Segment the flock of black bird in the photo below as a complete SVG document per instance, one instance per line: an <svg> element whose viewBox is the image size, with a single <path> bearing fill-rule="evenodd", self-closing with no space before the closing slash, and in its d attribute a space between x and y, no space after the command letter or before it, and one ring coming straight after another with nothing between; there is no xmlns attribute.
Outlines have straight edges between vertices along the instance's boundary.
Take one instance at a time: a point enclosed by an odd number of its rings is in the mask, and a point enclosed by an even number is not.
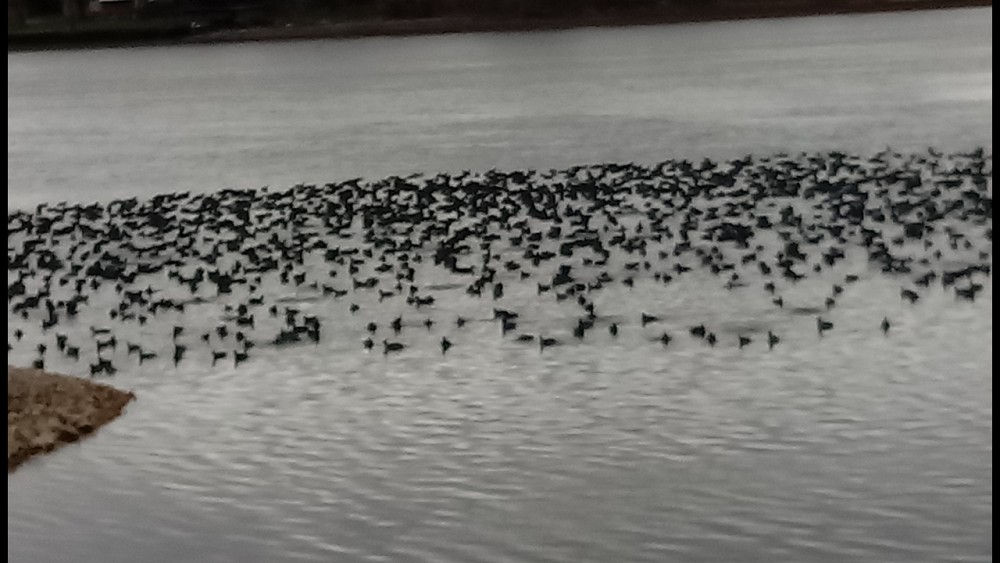
<svg viewBox="0 0 1000 563"><path fill-rule="evenodd" d="M656 291L695 270L705 270L729 291L767 291L775 307L784 307L783 290L816 273L829 271L856 251L867 256L867 269L840 277L816 311L830 311L860 275L880 273L900 280L900 299L916 304L931 285L939 283L959 300L975 301L992 269L992 155L982 150L948 155L931 150L918 154L881 153L861 156L836 153L747 157L726 162L672 160L649 166L631 163L581 166L558 171L469 172L296 187L284 191L230 190L209 194L176 193L87 205L61 203L8 213L8 352L25 345L37 352L35 366L44 369L47 353L89 363L90 375L114 374L124 361L146 363L168 354L175 366L191 356L238 365L251 359L256 346L294 347L324 342L324 325L352 323L369 334L357 348L392 353L406 348L405 332L418 322L428 330L441 329L440 352L447 353L454 343L447 336L475 318L443 318L436 304L464 288L465 295L482 301L482 315L499 325L499 336L544 349L585 340L597 328L616 339L623 324L656 325L666 313L653 311L628 320L597 308L595 294L618 283L629 289L642 280L642 291ZM577 310L570 337L526 333L518 326L533 310L509 310L504 295L520 284L539 299L554 300ZM284 305L279 295L288 291L351 304L336 315L323 315L320 308ZM711 327L691 318L688 333L710 346L726 344ZM739 334L732 346L779 345L781 337L770 330L765 335ZM129 336L153 330L164 335L160 347L147 349ZM373 321L372 307L393 307L402 312L389 323ZM819 336L835 328L826 312L815 320ZM220 325L205 327L206 306L222 312ZM873 318L872 330L890 333L891 319ZM655 340L667 348L675 336L665 331ZM42 341L27 343L25 328ZM446 275L454 284L429 283Z"/></svg>

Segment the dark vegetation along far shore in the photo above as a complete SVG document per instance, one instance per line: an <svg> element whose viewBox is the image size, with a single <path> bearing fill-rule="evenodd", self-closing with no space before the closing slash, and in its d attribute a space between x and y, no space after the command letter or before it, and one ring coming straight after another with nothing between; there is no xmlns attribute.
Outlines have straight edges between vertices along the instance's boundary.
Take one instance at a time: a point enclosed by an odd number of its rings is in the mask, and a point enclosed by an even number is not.
<svg viewBox="0 0 1000 563"><path fill-rule="evenodd" d="M587 26L615 26L846 13L936 9L992 5L991 0L581 0L573 2L562 0L101 0L8 0L8 50L129 45L323 38L571 28Z"/></svg>

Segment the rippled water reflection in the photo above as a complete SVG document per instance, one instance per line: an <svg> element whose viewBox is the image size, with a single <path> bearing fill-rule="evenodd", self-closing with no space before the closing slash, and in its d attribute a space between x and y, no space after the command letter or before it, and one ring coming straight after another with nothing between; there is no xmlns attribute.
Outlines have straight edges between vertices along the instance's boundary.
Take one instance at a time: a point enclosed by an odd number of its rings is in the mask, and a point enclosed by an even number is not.
<svg viewBox="0 0 1000 563"><path fill-rule="evenodd" d="M779 314L717 289L690 303L639 303L640 289L615 296L638 309L671 310L669 326L712 315L737 324L765 317L788 337L771 354L762 345L740 351L732 344L712 350L686 336L664 351L639 336L634 323L615 341L600 333L591 345L557 347L542 354L511 342L497 345L495 323L473 323L444 360L436 353L434 333L396 357L357 353L361 334L342 335L296 358L268 349L242 367L131 370L116 380L141 396L127 414L85 444L33 462L8 480L8 554L15 560L163 560L319 560L387 557L392 560L800 560L989 560L992 547L992 285L976 304L956 305L951 293L935 292L917 309L899 303L897 283L875 279L861 282L835 317L839 327L819 342L811 318ZM871 308L897 319L889 338L882 338L872 320Z"/></svg>
<svg viewBox="0 0 1000 563"><path fill-rule="evenodd" d="M992 560L992 279L974 304L958 300L935 284L914 308L899 299L899 282L869 270L863 256L853 255L829 277L815 276L787 296L790 304L814 304L845 271L862 275L830 314L837 327L820 340L813 315L775 308L762 292L727 292L711 274L692 272L669 289L639 279L634 290L616 284L597 295L598 306L622 316L619 339L597 330L583 342L544 350L501 339L483 304L457 289L441 291L433 316L442 323L430 331L409 325L404 333L410 346L399 355L364 354L360 322L326 327L322 344L283 350L263 346L239 369L199 357L174 370L163 359L137 368L119 352L123 369L113 382L139 394L125 416L79 446L31 462L8 479L8 558L14 561L657 561L923 561ZM579 309L551 302L534 309L522 328L571 340L569 329ZM713 25L730 37L736 28L755 38L763 30L814 29L815 20ZM760 342L739 351L735 335L764 327L780 332L783 342L771 352ZM720 345L712 349L686 335L686 327L701 320L719 328ZM530 286L513 286L503 300L510 309L526 310L539 304ZM287 296L329 318L345 315L346 303ZM362 309L384 324L398 312L369 296ZM663 313L664 323L640 328L639 311ZM665 328L678 336L666 351L654 340ZM210 327L221 312L211 303L198 311ZM316 47L306 44L247 47L272 52ZM461 332L447 322L459 314L475 319ZM444 358L436 344L443 333L456 344ZM652 30L590 31L579 34L649 34ZM989 121L981 121L970 135L990 138ZM894 320L887 338L877 328L883 314ZM153 346L163 331L131 335ZM808 126L800 123L793 138L816 139ZM30 363L32 353L18 349L9 362ZM925 122L911 116L899 126L919 131ZM79 365L54 361L52 369L75 373ZM882 16L855 20L881 29ZM970 108L963 103L944 104L958 115ZM975 26L959 11L957 27ZM854 142L848 131L837 142Z"/></svg>

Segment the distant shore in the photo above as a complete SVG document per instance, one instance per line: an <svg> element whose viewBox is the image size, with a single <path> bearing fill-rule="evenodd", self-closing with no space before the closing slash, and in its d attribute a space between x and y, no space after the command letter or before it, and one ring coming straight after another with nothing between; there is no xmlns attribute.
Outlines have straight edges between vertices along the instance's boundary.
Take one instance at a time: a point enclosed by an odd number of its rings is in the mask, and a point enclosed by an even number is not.
<svg viewBox="0 0 1000 563"><path fill-rule="evenodd" d="M65 444L78 441L119 416L127 404L135 398L134 394L79 378L52 374L29 368L16 368L8 366L8 473L29 459L39 454L51 451Z"/></svg>
<svg viewBox="0 0 1000 563"><path fill-rule="evenodd" d="M33 30L29 27L8 31L8 51L18 51L159 45L175 45L320 39L343 39L379 36L402 36L468 33L556 30L589 27L614 27L843 14L892 12L993 6L990 0L965 0L943 1L921 0L874 0L869 2L824 2L813 5L793 4L766 6L691 6L686 8L649 12L546 18L449 17L429 19L369 20L339 22L289 23L263 27L233 28L209 31L198 30L174 21L113 22L92 24L79 29Z"/></svg>

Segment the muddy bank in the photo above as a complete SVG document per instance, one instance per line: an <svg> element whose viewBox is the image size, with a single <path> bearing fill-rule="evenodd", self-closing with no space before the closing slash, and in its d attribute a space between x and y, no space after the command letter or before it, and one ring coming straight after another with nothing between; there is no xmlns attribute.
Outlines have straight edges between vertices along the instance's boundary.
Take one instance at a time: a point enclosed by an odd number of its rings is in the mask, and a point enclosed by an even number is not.
<svg viewBox="0 0 1000 563"><path fill-rule="evenodd" d="M76 441L119 416L127 404L135 398L134 394L78 378L52 374L29 368L16 368L8 366L8 472L12 471L22 463L37 454L51 451L64 444Z"/></svg>

